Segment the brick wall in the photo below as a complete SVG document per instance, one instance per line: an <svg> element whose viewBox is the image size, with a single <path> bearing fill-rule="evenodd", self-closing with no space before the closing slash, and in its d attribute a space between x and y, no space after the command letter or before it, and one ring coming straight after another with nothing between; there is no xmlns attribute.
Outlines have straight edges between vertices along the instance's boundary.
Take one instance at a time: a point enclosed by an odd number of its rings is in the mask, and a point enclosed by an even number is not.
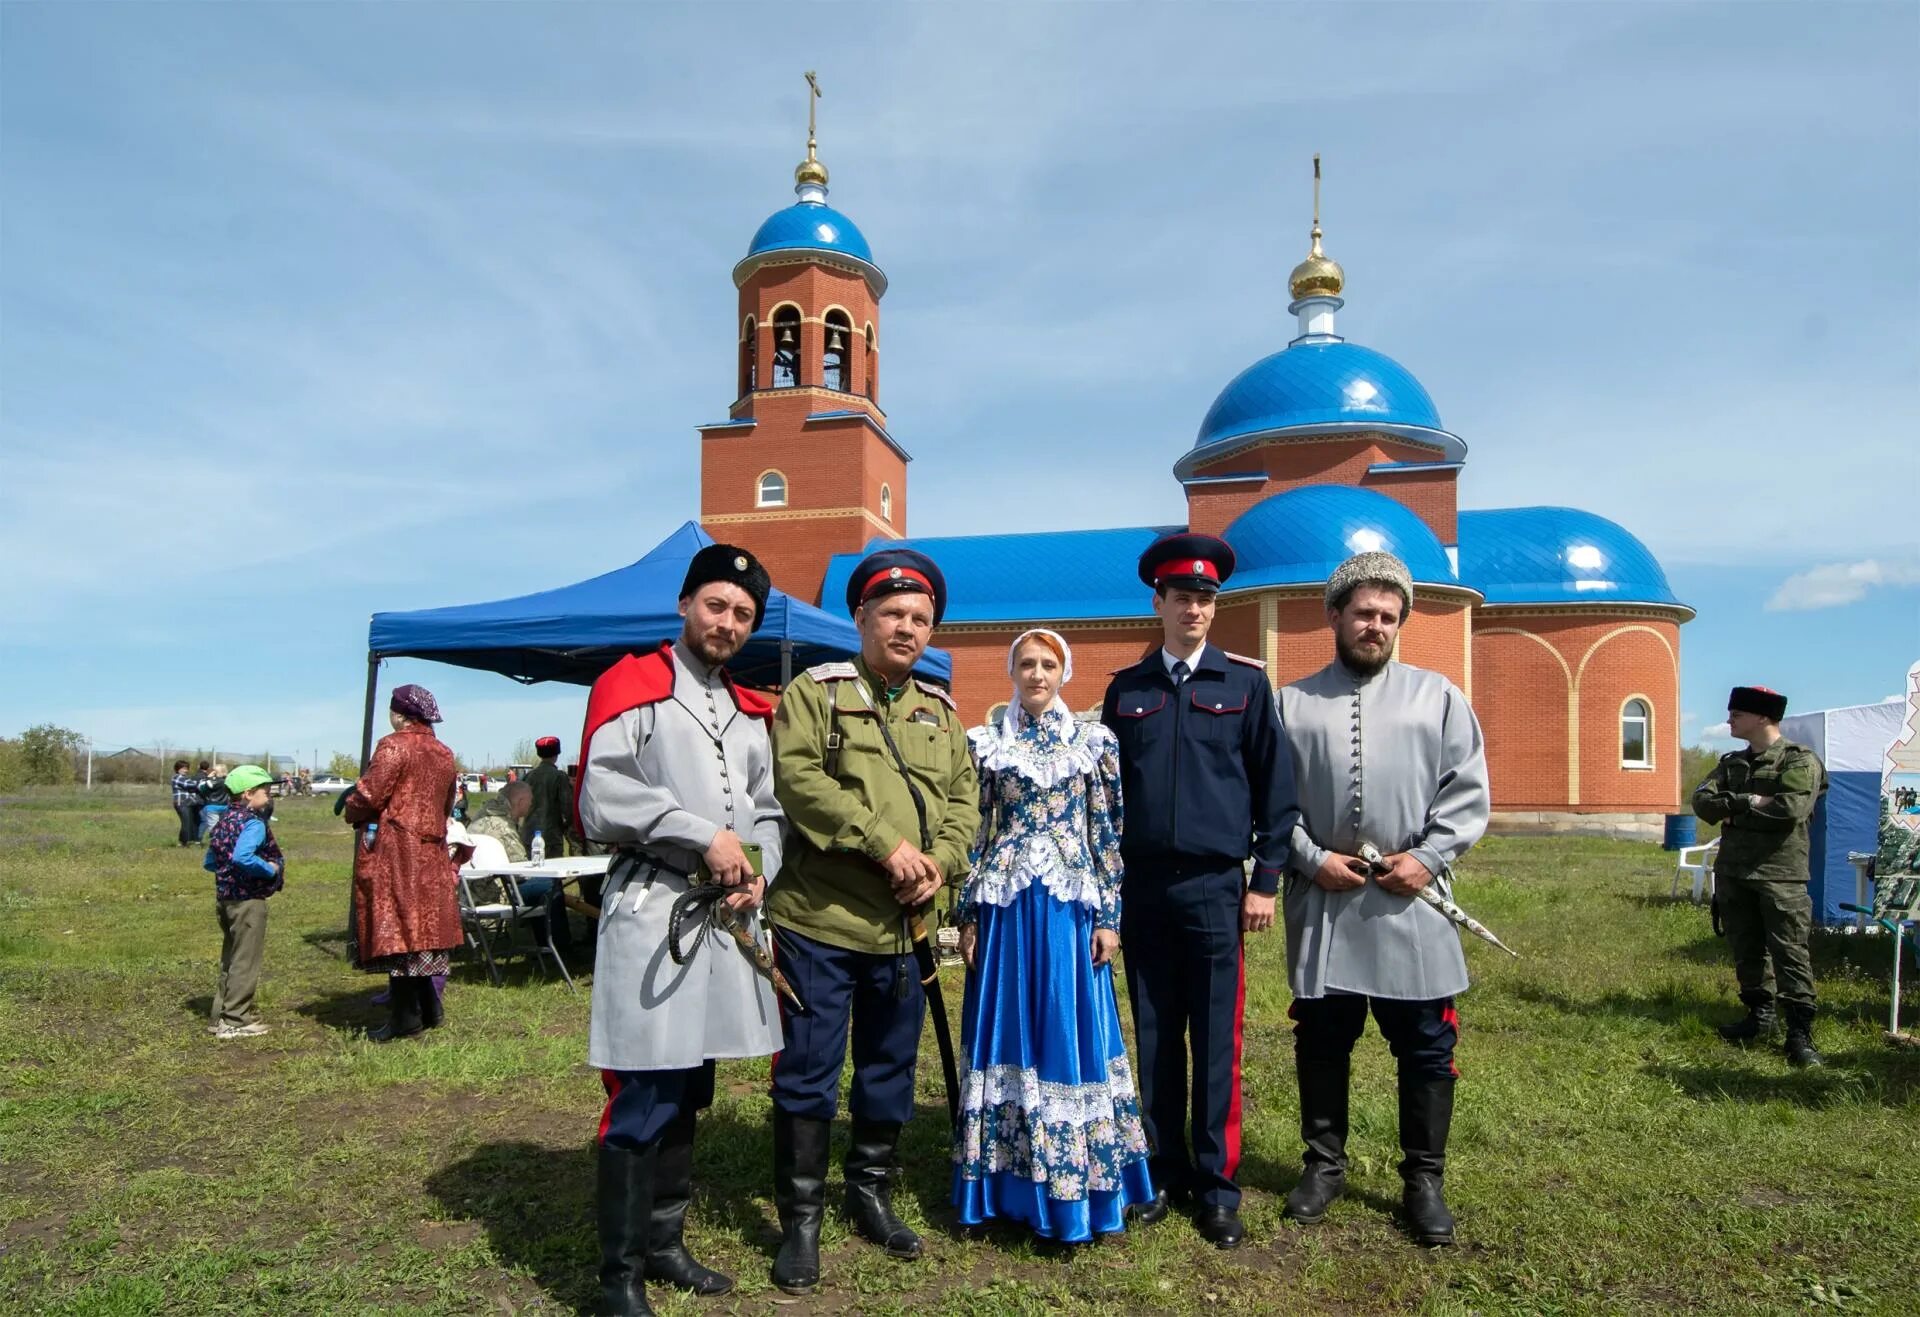
<svg viewBox="0 0 1920 1317"><path fill-rule="evenodd" d="M1473 640L1477 711L1487 734L1495 807L1504 810L1556 809L1583 812L1676 812L1680 807L1679 754L1678 625L1668 618L1579 611L1529 613L1523 610L1486 609L1476 618ZM1646 699L1652 711L1652 769L1625 768L1620 761L1620 715L1623 702L1634 694Z"/></svg>
<svg viewBox="0 0 1920 1317"><path fill-rule="evenodd" d="M1194 474L1205 476L1260 471L1262 480L1219 486L1200 485L1188 487L1189 527L1196 532L1220 535L1233 520L1266 497L1305 485L1324 484L1369 487L1402 501L1432 529L1443 545L1457 542L1455 471L1368 478L1367 467L1383 462L1427 462L1439 460L1439 453L1377 433L1302 441L1276 441L1254 450L1223 458L1200 467Z"/></svg>

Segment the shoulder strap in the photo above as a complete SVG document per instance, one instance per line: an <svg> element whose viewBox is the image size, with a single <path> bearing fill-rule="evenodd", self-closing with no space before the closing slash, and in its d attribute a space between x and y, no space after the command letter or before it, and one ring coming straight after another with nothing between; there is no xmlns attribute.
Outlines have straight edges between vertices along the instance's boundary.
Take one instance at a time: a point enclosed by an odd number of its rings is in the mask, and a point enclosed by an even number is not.
<svg viewBox="0 0 1920 1317"><path fill-rule="evenodd" d="M921 851L928 851L931 846L931 836L928 823L928 812L924 796L913 779L888 725L884 710L875 706L871 695L863 682L857 687L875 715L875 720L887 749L908 790L917 814Z"/></svg>

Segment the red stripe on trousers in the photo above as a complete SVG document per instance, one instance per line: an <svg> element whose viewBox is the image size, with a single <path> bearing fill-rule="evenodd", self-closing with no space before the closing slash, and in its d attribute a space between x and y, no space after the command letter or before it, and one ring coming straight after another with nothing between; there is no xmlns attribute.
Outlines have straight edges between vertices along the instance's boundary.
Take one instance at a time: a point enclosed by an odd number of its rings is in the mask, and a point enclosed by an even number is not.
<svg viewBox="0 0 1920 1317"><path fill-rule="evenodd" d="M598 1131L598 1144L604 1145L610 1126L613 1105L622 1084L617 1071L602 1069L601 1074L603 1084L608 1094L608 1100L603 1112Z"/></svg>
<svg viewBox="0 0 1920 1317"><path fill-rule="evenodd" d="M1224 1174L1229 1181L1236 1178L1241 1152L1242 1110L1242 1061L1245 988L1244 942L1240 952L1233 1029L1233 1054L1230 1104L1225 1131L1226 1156Z"/></svg>
<svg viewBox="0 0 1920 1317"><path fill-rule="evenodd" d="M1456 1047L1460 1031L1460 1023L1457 1008L1451 1003L1443 1009L1441 1019L1443 1023L1452 1027L1456 1036ZM1457 1059L1450 1055L1450 1067L1452 1076L1456 1078L1460 1077L1460 1071L1457 1064Z"/></svg>

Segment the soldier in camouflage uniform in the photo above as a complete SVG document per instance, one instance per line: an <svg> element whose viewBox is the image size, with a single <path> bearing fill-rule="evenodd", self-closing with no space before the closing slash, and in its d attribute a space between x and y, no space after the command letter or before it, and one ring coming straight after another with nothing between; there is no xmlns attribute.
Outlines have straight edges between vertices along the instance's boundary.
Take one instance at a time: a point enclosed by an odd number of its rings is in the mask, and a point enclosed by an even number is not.
<svg viewBox="0 0 1920 1317"><path fill-rule="evenodd" d="M768 893L777 961L808 1009L784 1017L786 1042L773 1071L775 1198L783 1236L772 1274L777 1287L794 1294L817 1286L829 1135L851 1031L851 1138L845 1164L846 1212L856 1232L901 1260L920 1256L921 1240L891 1209L889 1180L901 1127L914 1111L914 1068L927 1004L907 932L906 915L969 870L969 852L979 825L978 786L963 723L945 689L911 676L946 603L946 584L934 563L903 548L870 555L853 572L846 599L861 633L862 652L854 662L819 664L786 687L773 725L774 789L793 829L784 862Z"/></svg>
<svg viewBox="0 0 1920 1317"><path fill-rule="evenodd" d="M1748 749L1727 753L1693 795L1693 810L1702 820L1723 825L1714 869L1715 909L1731 947L1746 1018L1719 1030L1728 1041L1743 1044L1771 1036L1775 1023L1775 992L1787 1021L1786 1056L1796 1067L1822 1064L1811 1039L1816 993L1808 950L1812 920L1809 884L1808 820L1828 785L1826 769L1812 750L1783 738L1778 724L1788 708L1786 697L1763 687L1734 687L1728 705L1731 735L1747 742Z"/></svg>

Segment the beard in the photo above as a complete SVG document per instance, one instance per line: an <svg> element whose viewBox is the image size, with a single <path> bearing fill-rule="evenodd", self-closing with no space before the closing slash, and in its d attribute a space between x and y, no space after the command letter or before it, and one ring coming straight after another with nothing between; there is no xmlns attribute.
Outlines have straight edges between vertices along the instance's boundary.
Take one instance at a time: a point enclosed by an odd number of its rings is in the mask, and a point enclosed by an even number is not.
<svg viewBox="0 0 1920 1317"><path fill-rule="evenodd" d="M690 622L683 631L683 640L694 653L710 666L721 666L735 656L744 643L744 635L732 640L724 636L716 630L699 630Z"/></svg>
<svg viewBox="0 0 1920 1317"><path fill-rule="evenodd" d="M1349 670L1362 677L1371 677L1381 671L1390 660L1393 650L1390 642L1384 642L1372 651L1361 648L1358 642L1349 642L1346 637L1336 632L1336 651L1339 659Z"/></svg>

